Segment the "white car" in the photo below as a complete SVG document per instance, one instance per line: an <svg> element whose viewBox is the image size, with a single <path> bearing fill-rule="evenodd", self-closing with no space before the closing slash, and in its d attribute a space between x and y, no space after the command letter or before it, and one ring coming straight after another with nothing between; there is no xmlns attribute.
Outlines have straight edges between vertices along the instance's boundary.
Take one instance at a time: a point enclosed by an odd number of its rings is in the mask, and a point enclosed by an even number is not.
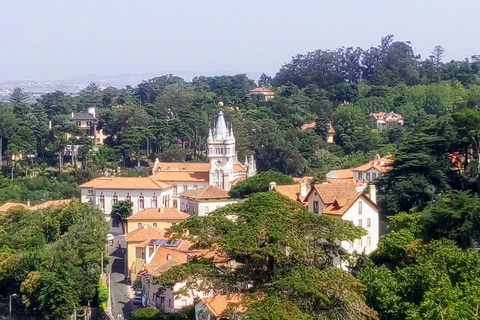
<svg viewBox="0 0 480 320"><path fill-rule="evenodd" d="M107 234L106 237L107 241L113 241L114 239L114 235L112 234Z"/></svg>

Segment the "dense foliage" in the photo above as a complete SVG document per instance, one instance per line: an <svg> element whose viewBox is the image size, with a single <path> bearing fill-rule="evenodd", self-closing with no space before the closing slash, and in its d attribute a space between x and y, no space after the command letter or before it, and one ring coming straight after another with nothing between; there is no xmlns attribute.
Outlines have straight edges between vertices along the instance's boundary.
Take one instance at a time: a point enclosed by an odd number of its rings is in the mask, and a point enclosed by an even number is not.
<svg viewBox="0 0 480 320"><path fill-rule="evenodd" d="M283 184L290 184L294 183L292 177L278 172L271 171L267 171L258 174L252 177L250 177L240 182L233 186L229 192L229 195L233 198L243 198L247 196L252 193L260 192L264 192L269 190L269 185L272 181L280 185Z"/></svg>
<svg viewBox="0 0 480 320"><path fill-rule="evenodd" d="M25 210L20 207L14 207L0 216L0 294L5 295L16 293L22 296L21 300L27 314L43 319L65 319L71 315L75 307L84 306L96 302L97 288L100 273L101 253L105 248L105 238L107 230L107 225L100 210L90 208L87 204L73 203L54 209L50 208L34 212Z"/></svg>
<svg viewBox="0 0 480 320"><path fill-rule="evenodd" d="M253 319L268 319L272 313L283 319L375 319L375 312L365 305L362 294L363 288L355 278L343 270L333 266L333 259L338 255L344 257L345 253L338 244L338 240L352 240L364 234L362 228L354 226L351 222L332 217L318 215L308 212L304 206L274 192L252 193L245 202L218 209L207 217L193 217L176 226L172 227L172 231L187 238L195 243L195 248L208 248L221 255L225 255L240 264L235 268L212 264L211 260L195 259L183 265L174 267L162 274L155 281L166 284L185 281L193 288L200 290L214 289L218 292L228 293L238 291L246 292L247 297L244 302L251 306L246 316ZM190 230L187 236L185 230Z"/></svg>

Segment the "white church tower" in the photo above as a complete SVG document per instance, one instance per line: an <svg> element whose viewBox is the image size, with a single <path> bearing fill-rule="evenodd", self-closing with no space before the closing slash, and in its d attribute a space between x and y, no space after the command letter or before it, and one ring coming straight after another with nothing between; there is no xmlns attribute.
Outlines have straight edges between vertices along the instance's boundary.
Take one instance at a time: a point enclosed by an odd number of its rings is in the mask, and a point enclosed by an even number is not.
<svg viewBox="0 0 480 320"><path fill-rule="evenodd" d="M235 145L235 140L232 127L228 128L227 127L222 110L220 108L215 124L214 131L210 130L207 141L208 149L208 158L210 162L209 184L226 190L230 190L232 181L234 180L234 164L236 156ZM219 108L223 106L223 102L219 102Z"/></svg>

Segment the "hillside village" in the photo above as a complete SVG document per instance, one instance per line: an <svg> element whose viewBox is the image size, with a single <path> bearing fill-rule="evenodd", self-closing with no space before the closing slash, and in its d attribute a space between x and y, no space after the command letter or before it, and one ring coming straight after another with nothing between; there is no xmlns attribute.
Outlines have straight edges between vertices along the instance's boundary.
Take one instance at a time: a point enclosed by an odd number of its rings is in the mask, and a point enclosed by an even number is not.
<svg viewBox="0 0 480 320"><path fill-rule="evenodd" d="M409 43L385 37L381 45L364 50L317 51L295 57L272 78L264 74L256 82L243 75L206 77L201 75L189 81L167 74L121 89L90 84L76 96L57 91L41 95L32 103L20 87L12 92L8 102L0 103L0 314L27 315L33 319L99 318L164 319L263 319L272 313L282 319L436 319L451 312L450 319L475 319L479 274L480 213L479 180L480 77L478 61L441 62L419 61Z"/></svg>

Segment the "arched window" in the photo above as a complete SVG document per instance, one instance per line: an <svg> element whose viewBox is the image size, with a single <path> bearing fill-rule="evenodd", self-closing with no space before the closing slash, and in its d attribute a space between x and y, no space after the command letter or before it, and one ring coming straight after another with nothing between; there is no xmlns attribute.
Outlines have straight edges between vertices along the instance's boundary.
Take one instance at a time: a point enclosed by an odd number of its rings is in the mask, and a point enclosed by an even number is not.
<svg viewBox="0 0 480 320"><path fill-rule="evenodd" d="M144 209L144 196L142 195L140 196L139 197L139 202L138 200L139 205L139 209Z"/></svg>
<svg viewBox="0 0 480 320"><path fill-rule="evenodd" d="M118 196L117 195L113 195L112 199L112 203L114 204L118 202Z"/></svg>
<svg viewBox="0 0 480 320"><path fill-rule="evenodd" d="M104 195L100 195L100 209L105 210L105 197Z"/></svg>
<svg viewBox="0 0 480 320"><path fill-rule="evenodd" d="M152 199L152 207L157 207L158 205L158 200L157 196L153 196Z"/></svg>

